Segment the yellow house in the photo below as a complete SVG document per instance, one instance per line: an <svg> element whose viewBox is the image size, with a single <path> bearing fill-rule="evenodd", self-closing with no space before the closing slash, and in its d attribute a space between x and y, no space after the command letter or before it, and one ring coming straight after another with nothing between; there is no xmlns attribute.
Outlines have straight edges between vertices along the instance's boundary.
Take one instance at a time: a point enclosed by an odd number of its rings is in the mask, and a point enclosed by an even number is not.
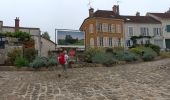
<svg viewBox="0 0 170 100"><path fill-rule="evenodd" d="M123 25L124 21L121 18L119 14L119 7L118 5L114 5L112 11L102 10L97 10L95 13L94 10L95 9L91 8L89 10L89 17L85 19L80 28L80 30L85 32L85 42L86 48L93 47L123 47L124 45Z"/></svg>

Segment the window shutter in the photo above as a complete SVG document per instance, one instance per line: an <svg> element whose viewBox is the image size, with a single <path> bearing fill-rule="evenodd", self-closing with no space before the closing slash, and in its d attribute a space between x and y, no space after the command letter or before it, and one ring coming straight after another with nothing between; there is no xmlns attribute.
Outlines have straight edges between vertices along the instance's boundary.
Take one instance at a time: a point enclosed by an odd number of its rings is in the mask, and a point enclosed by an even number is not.
<svg viewBox="0 0 170 100"><path fill-rule="evenodd" d="M170 25L167 25L166 27L166 31L169 32L170 32Z"/></svg>

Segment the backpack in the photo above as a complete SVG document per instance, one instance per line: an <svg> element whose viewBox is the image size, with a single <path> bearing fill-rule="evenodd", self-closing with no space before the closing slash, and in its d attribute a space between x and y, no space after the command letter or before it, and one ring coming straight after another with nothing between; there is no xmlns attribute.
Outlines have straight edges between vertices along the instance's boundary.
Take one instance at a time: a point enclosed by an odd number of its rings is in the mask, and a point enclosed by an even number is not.
<svg viewBox="0 0 170 100"><path fill-rule="evenodd" d="M63 65L64 63L65 65L65 55L63 54L62 53L59 57L59 63Z"/></svg>

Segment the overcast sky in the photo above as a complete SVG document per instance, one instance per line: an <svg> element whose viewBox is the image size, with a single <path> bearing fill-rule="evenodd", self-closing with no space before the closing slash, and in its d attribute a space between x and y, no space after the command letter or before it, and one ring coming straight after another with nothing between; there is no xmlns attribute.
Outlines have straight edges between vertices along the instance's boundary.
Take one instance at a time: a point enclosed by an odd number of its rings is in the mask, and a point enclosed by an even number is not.
<svg viewBox="0 0 170 100"><path fill-rule="evenodd" d="M0 0L1 1L0 10L0 20L3 21L4 25L7 26L14 26L14 21L15 17L19 17L20 19L20 26L25 27L36 27L41 29L41 31L45 31L49 32L50 35L52 40L54 41L54 38L55 28L60 29L79 29L79 28L82 23L84 19L88 17L88 12L89 6L88 4L89 0ZM125 15L134 15L138 11L143 15L144 15L148 12L164 12L168 10L170 6L170 0L119 0L120 12L120 14ZM118 2L115 0L92 0L91 6L95 9L95 11L99 9L102 10L112 10L112 6Z"/></svg>

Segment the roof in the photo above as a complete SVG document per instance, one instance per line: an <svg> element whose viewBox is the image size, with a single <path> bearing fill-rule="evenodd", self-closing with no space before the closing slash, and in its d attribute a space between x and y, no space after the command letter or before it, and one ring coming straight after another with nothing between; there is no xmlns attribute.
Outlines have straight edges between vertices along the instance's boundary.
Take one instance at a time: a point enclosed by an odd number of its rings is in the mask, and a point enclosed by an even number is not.
<svg viewBox="0 0 170 100"><path fill-rule="evenodd" d="M18 27L21 29L31 29L36 30L40 30L40 28L36 28L28 27ZM8 26L1 26L4 28L14 28L16 27Z"/></svg>
<svg viewBox="0 0 170 100"><path fill-rule="evenodd" d="M88 17L84 20L79 29L80 31L81 29L81 28L84 22L89 19L92 18L108 18L117 19L121 19L119 15L115 14L113 11L103 10L96 10L98 11L94 12L93 17Z"/></svg>
<svg viewBox="0 0 170 100"><path fill-rule="evenodd" d="M93 17L97 17L108 18L114 18L118 16L112 11L102 10L98 10L94 13Z"/></svg>
<svg viewBox="0 0 170 100"><path fill-rule="evenodd" d="M148 13L158 17L165 19L170 19L170 13Z"/></svg>
<svg viewBox="0 0 170 100"><path fill-rule="evenodd" d="M151 17L147 16L127 16L121 15L121 18L126 22L140 23L155 23L153 24L157 23L155 24L160 24L161 22Z"/></svg>

